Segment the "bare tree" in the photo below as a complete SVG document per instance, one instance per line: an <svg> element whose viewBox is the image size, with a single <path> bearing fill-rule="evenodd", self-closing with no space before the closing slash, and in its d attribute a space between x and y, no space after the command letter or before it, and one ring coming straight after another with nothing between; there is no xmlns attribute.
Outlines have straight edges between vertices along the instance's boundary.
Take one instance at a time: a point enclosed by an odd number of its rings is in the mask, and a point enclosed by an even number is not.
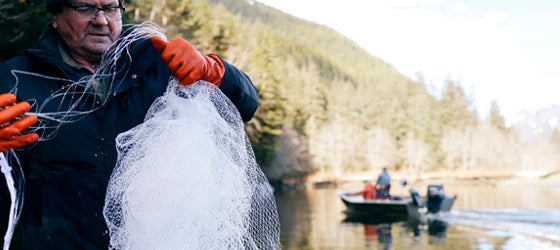
<svg viewBox="0 0 560 250"><path fill-rule="evenodd" d="M434 160L429 145L425 143L414 138L413 133L407 133L401 148L399 152L403 160L403 164L407 170L412 172L419 173L423 170L430 169L433 164Z"/></svg>
<svg viewBox="0 0 560 250"><path fill-rule="evenodd" d="M369 166L370 170L377 170L386 167L393 166L397 165L399 158L398 152L393 140L390 135L389 131L379 126L375 126L369 130L364 134L366 136L361 136L365 141L365 143L360 145L365 145L365 163Z"/></svg>

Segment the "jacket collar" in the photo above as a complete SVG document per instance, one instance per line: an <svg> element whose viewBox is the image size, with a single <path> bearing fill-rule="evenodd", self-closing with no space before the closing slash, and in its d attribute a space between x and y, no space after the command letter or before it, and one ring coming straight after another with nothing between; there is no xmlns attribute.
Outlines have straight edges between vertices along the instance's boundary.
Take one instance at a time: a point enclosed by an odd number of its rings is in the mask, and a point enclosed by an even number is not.
<svg viewBox="0 0 560 250"><path fill-rule="evenodd" d="M59 44L63 43L62 42L58 33L56 29L52 28L52 21L45 26L42 33L34 44L31 48L24 52L26 55L34 57L47 63L57 68L61 72L52 72L60 77L62 75L71 80L76 81L82 77L82 75L78 70L74 70L71 66L65 63L61 53Z"/></svg>

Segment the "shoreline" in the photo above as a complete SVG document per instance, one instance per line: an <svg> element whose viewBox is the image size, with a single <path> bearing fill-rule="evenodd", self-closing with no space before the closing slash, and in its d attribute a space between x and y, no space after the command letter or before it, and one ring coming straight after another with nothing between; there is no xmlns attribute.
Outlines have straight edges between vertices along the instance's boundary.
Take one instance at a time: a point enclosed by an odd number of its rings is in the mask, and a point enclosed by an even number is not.
<svg viewBox="0 0 560 250"><path fill-rule="evenodd" d="M467 185L510 185L514 186L525 185L550 187L551 186L560 186L560 171L553 171L549 172L543 171L522 171L500 170L471 170L467 171L433 171L420 174L394 171L390 173L393 185L401 184L403 180L410 184L417 183L435 182L446 183L452 182L455 183L463 183ZM299 183L288 180L283 183L290 186L294 185L298 186L303 185L307 188L317 188L331 186L361 186L365 180L375 181L377 177L378 173L368 172L362 172L358 173L347 173L337 177L322 175L310 175L298 181L304 181Z"/></svg>

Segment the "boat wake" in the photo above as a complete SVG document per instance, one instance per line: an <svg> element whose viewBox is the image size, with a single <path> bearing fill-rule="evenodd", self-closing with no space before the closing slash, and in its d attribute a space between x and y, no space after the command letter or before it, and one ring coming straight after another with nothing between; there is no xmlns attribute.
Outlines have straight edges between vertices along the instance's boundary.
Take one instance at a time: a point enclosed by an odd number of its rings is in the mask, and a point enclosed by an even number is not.
<svg viewBox="0 0 560 250"><path fill-rule="evenodd" d="M501 236L507 239L501 249L507 250L518 249L560 249L560 210L537 210L515 209L502 209L492 210L452 210L448 218L448 222L452 225L459 226L467 226L484 229L488 235Z"/></svg>

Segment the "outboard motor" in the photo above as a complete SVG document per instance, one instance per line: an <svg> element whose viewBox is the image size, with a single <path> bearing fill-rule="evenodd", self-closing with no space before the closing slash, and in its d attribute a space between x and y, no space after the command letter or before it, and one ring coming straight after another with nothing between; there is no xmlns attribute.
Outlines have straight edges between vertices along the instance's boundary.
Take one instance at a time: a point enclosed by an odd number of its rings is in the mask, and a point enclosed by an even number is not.
<svg viewBox="0 0 560 250"><path fill-rule="evenodd" d="M444 185L430 185L428 186L427 195L427 208L429 213L436 213L440 211L441 207L442 204L445 197L443 186Z"/></svg>

